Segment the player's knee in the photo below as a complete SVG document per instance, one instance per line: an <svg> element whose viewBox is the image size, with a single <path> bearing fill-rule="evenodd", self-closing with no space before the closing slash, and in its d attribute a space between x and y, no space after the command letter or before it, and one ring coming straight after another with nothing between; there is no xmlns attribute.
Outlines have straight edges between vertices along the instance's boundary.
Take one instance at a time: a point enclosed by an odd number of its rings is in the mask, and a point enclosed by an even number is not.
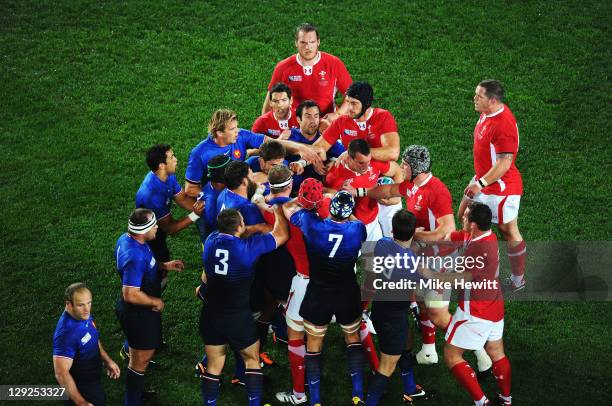
<svg viewBox="0 0 612 406"><path fill-rule="evenodd" d="M447 345L445 345L444 350L444 359L445 363L449 369L453 368L456 365L463 361L462 355L453 348Z"/></svg>

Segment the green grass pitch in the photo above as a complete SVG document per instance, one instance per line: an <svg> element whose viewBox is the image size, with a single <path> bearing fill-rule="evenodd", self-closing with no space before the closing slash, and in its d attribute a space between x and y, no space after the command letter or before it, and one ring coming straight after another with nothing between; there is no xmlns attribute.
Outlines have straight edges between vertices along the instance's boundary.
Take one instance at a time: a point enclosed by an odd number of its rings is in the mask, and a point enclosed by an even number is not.
<svg viewBox="0 0 612 406"><path fill-rule="evenodd" d="M448 184L456 204L472 172L471 135L477 116L470 101L478 81L494 77L506 83L507 101L518 119L521 140L518 164L526 182L520 217L521 232L528 241L577 240L611 240L610 208L610 38L611 6L606 1L428 2L377 1L315 2L201 2L11 1L0 1L0 149L4 162L0 171L0 289L3 298L0 313L0 384L54 384L51 351L53 329L62 309L62 291L70 282L87 281L94 294L94 309L104 344L116 360L122 338L112 308L120 287L113 265L113 246L125 227L137 188L147 171L142 152L154 143L169 142L179 159L178 179L182 182L189 150L205 137L207 120L214 109L228 107L238 111L241 126L248 128L258 115L274 64L294 52L292 29L307 20L318 25L322 38L321 49L341 57L355 80L368 80L375 88L375 104L391 111L398 121L403 148L413 142L428 145L433 153L433 172ZM517 404L609 404L611 316L612 306L607 302L512 302L507 305L505 338L513 369L513 395ZM158 357L163 367L148 374L150 384L158 389L161 405L200 405L199 384L190 370L203 350L196 328L200 304L192 297L200 270L199 245L194 229L169 240L173 256L186 260L186 272L174 276L166 293L165 330L170 349ZM325 349L324 400L330 405L346 404L350 391L339 332L333 327ZM468 405L471 401L442 364L416 368L417 382L436 388L440 396L431 405ZM284 347L270 350L281 365L270 371L269 395L289 388L290 378ZM246 393L225 383L220 404L243 405ZM104 379L110 405L121 405L124 383ZM384 405L398 405L401 384L395 375ZM485 384L486 393L495 394L493 381Z"/></svg>

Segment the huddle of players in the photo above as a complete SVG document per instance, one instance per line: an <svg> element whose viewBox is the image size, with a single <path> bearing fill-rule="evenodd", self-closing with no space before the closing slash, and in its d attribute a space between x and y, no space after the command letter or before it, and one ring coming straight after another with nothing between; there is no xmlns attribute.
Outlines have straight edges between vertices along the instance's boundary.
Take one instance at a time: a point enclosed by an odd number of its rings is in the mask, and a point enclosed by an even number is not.
<svg viewBox="0 0 612 406"><path fill-rule="evenodd" d="M156 350L161 346L162 287L168 271L181 271L185 265L179 260L171 261L165 239L196 222L204 243L202 283L196 292L203 301L200 326L207 357L202 373L202 394L205 404L216 405L227 343L235 352L238 364L245 363L238 379L246 385L250 405L260 405L263 381L260 369L260 338L265 337L277 301L285 306L293 390L276 394L279 401L292 404L306 404L304 368L308 379L310 404L320 404L321 350L326 329L334 314L344 333L352 385L351 404L377 404L396 365L401 369L406 404L432 394L414 383L407 331L408 310L403 303L392 311L386 303L374 301L371 318L378 332L381 351L380 364L362 319L362 306L354 269L363 240L378 241L377 250L395 244L410 253L412 239L427 241L451 240L464 247L466 256L477 240L496 241L490 230L491 219L515 221L519 206L515 194L494 201L497 216L492 216L491 201L504 194L484 193L489 188L509 188L520 197L523 184L517 185L514 160L509 159L515 182L505 180L508 169L494 180L496 145L505 143L498 161L517 156L518 138L493 133L511 114L493 80L479 83L474 101L483 96L490 103L499 102L501 111L482 114L475 132L475 178L464 194L475 201L480 196L490 199L483 204L460 207L464 231L456 233L449 191L440 180L432 176L429 151L423 146L409 146L403 154L401 167L394 162L399 158L399 137L392 113L372 106L373 90L366 82L353 82L340 59L318 51L319 37L313 25L301 25L296 32L297 54L277 64L263 108L273 108L254 123L265 135L238 128L236 114L230 110L216 110L209 123L209 136L190 152L184 191L175 179L177 160L169 145L157 145L146 153L150 171L136 195L136 209L129 218L128 232L120 237L115 252L123 289L116 309L129 345L125 405L140 405L144 388L144 374ZM510 404L510 365L502 351L503 303L501 296L478 301L478 292L465 293L451 322L447 301L434 292L427 292L419 315L424 341L421 358L435 363L435 326L446 331L445 360L460 384L469 391L477 405L488 403L470 366L462 358L463 349L486 350L493 360L493 370L500 386L500 403ZM460 274L423 272L427 278L497 278L497 245L484 275L471 272ZM363 375L364 354L375 372L364 398ZM483 163L476 143L484 139L490 143L489 167ZM172 200L192 213L177 221L170 212ZM334 113L334 96L338 89L345 97L341 107ZM512 253L521 260L524 269L524 242ZM246 159L251 149L259 149L259 157ZM401 210L400 197L406 197L406 210ZM264 188L256 188L255 177ZM514 207L503 206L512 199ZM323 191L334 194L325 199Z"/></svg>

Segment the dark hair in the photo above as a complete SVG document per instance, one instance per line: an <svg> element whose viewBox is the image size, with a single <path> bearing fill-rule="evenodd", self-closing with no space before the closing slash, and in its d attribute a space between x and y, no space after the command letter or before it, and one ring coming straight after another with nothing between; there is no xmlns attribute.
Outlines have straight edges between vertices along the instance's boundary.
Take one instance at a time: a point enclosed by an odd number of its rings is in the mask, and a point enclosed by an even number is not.
<svg viewBox="0 0 612 406"><path fill-rule="evenodd" d="M492 213L489 207L482 203L474 202L469 205L469 210L468 221L476 223L480 231L486 231L491 229L492 219Z"/></svg>
<svg viewBox="0 0 612 406"><path fill-rule="evenodd" d="M151 170L155 172L159 169L159 165L163 163L167 163L167 159L166 152L170 150L171 146L167 144L158 144L151 147L146 153L146 161L148 166Z"/></svg>
<svg viewBox="0 0 612 406"><path fill-rule="evenodd" d="M416 227L416 219L415 215L411 212L405 209L400 209L395 212L392 218L392 226L393 238L402 241L409 241L414 235Z"/></svg>
<svg viewBox="0 0 612 406"><path fill-rule="evenodd" d="M77 282L70 285L65 289L64 296L65 302L69 302L73 304L74 295L79 292L81 292L85 290L89 291L89 289L86 285L86 284L81 282Z"/></svg>
<svg viewBox="0 0 612 406"><path fill-rule="evenodd" d="M270 169L268 175L268 179L270 186L272 192L277 193L284 191L292 187L291 183L286 186L282 188L275 188L271 186L274 184L278 184L286 181L291 178L293 174L291 170L287 166L281 165L276 165Z"/></svg>
<svg viewBox="0 0 612 406"><path fill-rule="evenodd" d="M301 121L302 117L303 111L309 108L316 107L318 108L320 114L320 108L318 104L314 101L309 99L302 101L298 106L296 110L296 115Z"/></svg>
<svg viewBox="0 0 612 406"><path fill-rule="evenodd" d="M319 39L319 34L317 28L313 24L307 23L303 23L299 25L298 25L295 30L295 38L296 42L298 40L299 32L303 32L306 33L311 32L315 32L316 34L317 39Z"/></svg>
<svg viewBox="0 0 612 406"><path fill-rule="evenodd" d="M133 210L133 211L130 215L129 220L131 223L137 226L139 225L143 225L149 222L149 219L153 213L153 211L149 209L143 208L137 208Z"/></svg>
<svg viewBox="0 0 612 406"><path fill-rule="evenodd" d="M272 99L272 94L277 93L283 93L283 92L287 94L288 98L291 98L292 93L290 87L288 86L283 82L277 82L277 83L273 85L269 92L269 97L271 101Z"/></svg>
<svg viewBox="0 0 612 406"><path fill-rule="evenodd" d="M504 89L502 84L498 80L492 79L489 79L481 81L481 82L477 85L484 88L486 97L490 99L495 99L500 102L504 102Z"/></svg>
<svg viewBox="0 0 612 406"><path fill-rule="evenodd" d="M208 176L212 182L225 183L225 170L227 165L231 162L231 158L223 154L219 154L210 159L207 164L208 170Z"/></svg>
<svg viewBox="0 0 612 406"><path fill-rule="evenodd" d="M248 177L249 169L248 164L242 161L232 161L226 166L224 175L225 179L226 187L231 190L235 189L240 186L243 180Z"/></svg>
<svg viewBox="0 0 612 406"><path fill-rule="evenodd" d="M268 161L281 158L285 158L286 154L285 148L282 144L274 140L270 140L263 143L259 148L259 155L264 161Z"/></svg>
<svg viewBox="0 0 612 406"><path fill-rule="evenodd" d="M217 216L217 225L219 233L231 234L235 233L238 229L241 223L241 215L239 211L235 209L223 209Z"/></svg>
<svg viewBox="0 0 612 406"><path fill-rule="evenodd" d="M369 155L370 153L370 147L366 140L360 139L355 139L350 142L348 146L348 151L349 155L351 158L355 158L357 153L360 153L364 155Z"/></svg>

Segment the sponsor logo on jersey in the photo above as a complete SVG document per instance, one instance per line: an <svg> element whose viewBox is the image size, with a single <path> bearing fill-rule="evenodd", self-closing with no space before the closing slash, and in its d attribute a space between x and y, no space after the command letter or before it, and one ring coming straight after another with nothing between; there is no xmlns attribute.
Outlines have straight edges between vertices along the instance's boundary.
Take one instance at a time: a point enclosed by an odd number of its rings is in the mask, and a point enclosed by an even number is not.
<svg viewBox="0 0 612 406"><path fill-rule="evenodd" d="M280 128L284 130L290 129L289 128L288 120L279 120L278 123Z"/></svg>
<svg viewBox="0 0 612 406"><path fill-rule="evenodd" d="M304 74L308 76L312 75L313 71L313 67L311 66L304 66L303 69Z"/></svg>
<svg viewBox="0 0 612 406"><path fill-rule="evenodd" d="M367 124L367 122L365 122L355 121L355 122L358 126L361 131L362 131L366 130Z"/></svg>
<svg viewBox="0 0 612 406"><path fill-rule="evenodd" d="M297 82L302 81L302 76L300 75L292 75L288 77L289 81Z"/></svg>
<svg viewBox="0 0 612 406"><path fill-rule="evenodd" d="M272 129L268 129L268 134L272 136L276 136L275 137L279 136L281 132L278 130Z"/></svg>
<svg viewBox="0 0 612 406"><path fill-rule="evenodd" d="M345 129L344 132L346 135L351 136L358 136L357 131L352 130L348 129Z"/></svg>
<svg viewBox="0 0 612 406"><path fill-rule="evenodd" d="M239 150L234 150L233 154L234 158L239 159L241 158L241 151Z"/></svg>
<svg viewBox="0 0 612 406"><path fill-rule="evenodd" d="M91 339L92 337L88 331L80 340L82 344L83 345L87 344Z"/></svg>

